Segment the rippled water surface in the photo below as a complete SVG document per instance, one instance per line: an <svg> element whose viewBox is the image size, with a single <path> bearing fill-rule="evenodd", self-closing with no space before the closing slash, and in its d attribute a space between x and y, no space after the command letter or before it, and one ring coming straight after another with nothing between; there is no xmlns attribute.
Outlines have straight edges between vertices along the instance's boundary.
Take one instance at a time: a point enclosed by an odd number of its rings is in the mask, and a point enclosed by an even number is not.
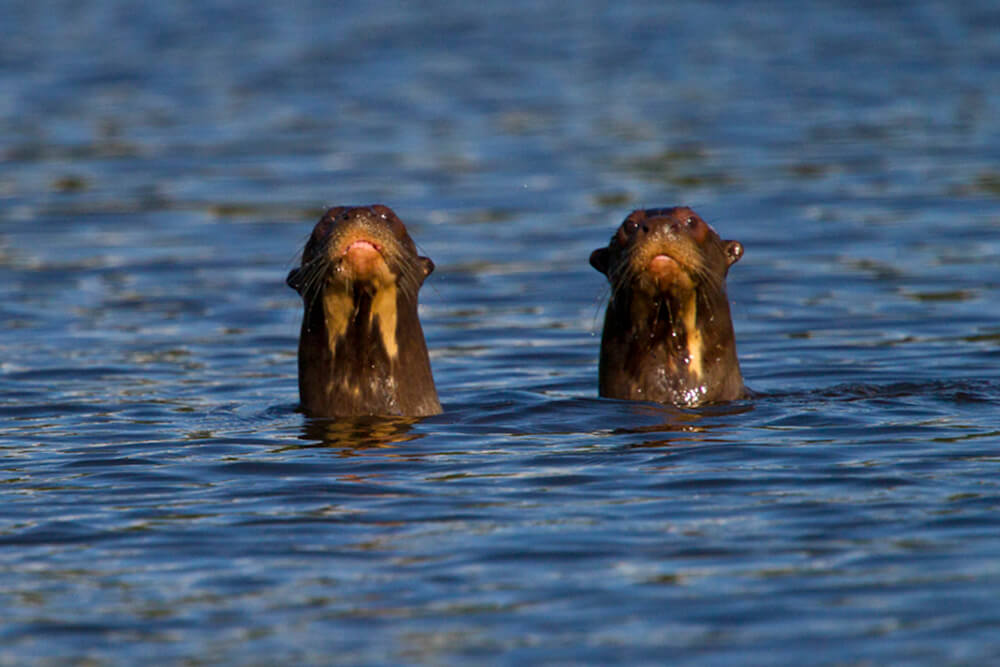
<svg viewBox="0 0 1000 667"><path fill-rule="evenodd" d="M0 339L0 663L61 662L328 663L866 663L985 664L1000 658L1000 13L984 1L898 3L366 3L349 10L317 3L0 2ZM392 205L437 269L421 291L421 314L445 414L427 420L310 421L296 410L295 350L302 305L283 280L319 212L336 203ZM597 398L597 356L606 284L586 260L633 207L689 204L747 253L729 274L729 293L749 400L690 411Z"/></svg>

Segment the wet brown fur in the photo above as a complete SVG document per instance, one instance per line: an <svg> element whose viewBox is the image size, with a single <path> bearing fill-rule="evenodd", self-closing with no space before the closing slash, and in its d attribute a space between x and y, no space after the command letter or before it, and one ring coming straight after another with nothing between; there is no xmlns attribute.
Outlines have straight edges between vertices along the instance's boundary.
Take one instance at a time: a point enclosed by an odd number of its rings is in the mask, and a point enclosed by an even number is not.
<svg viewBox="0 0 1000 667"><path fill-rule="evenodd" d="M299 383L301 406L309 415L319 417L373 415L425 416L441 412L417 308L419 288L435 266L429 258L421 257L401 220L385 205L331 208L317 223L303 251L301 265L289 273L287 283L303 297L304 311L298 350ZM361 246L356 255L350 249Z"/></svg>
<svg viewBox="0 0 1000 667"><path fill-rule="evenodd" d="M737 241L725 241L689 207L634 210L617 230L607 247L593 251L589 263L607 276L612 288L603 329L599 367L599 394L606 397L650 401L686 406L737 399L745 395L724 281L730 266L742 257L743 246Z"/></svg>

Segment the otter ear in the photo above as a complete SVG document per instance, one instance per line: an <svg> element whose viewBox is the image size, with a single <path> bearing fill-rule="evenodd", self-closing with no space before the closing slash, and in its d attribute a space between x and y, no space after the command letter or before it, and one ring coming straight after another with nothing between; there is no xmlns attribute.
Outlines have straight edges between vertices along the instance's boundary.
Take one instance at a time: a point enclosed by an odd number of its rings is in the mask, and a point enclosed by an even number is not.
<svg viewBox="0 0 1000 667"><path fill-rule="evenodd" d="M435 264L430 258L422 256L418 256L418 262L420 263L422 270L421 284L435 269Z"/></svg>
<svg viewBox="0 0 1000 667"><path fill-rule="evenodd" d="M295 268L290 271L286 279L286 283L287 285L301 294L301 272L300 268Z"/></svg>
<svg viewBox="0 0 1000 667"><path fill-rule="evenodd" d="M727 258L727 264L730 266L738 261L743 255L744 249L741 243L737 241L725 241L725 250Z"/></svg>
<svg viewBox="0 0 1000 667"><path fill-rule="evenodd" d="M598 248L591 253L589 260L590 264L601 273L607 275L608 270L609 254L609 249L605 247L603 248Z"/></svg>

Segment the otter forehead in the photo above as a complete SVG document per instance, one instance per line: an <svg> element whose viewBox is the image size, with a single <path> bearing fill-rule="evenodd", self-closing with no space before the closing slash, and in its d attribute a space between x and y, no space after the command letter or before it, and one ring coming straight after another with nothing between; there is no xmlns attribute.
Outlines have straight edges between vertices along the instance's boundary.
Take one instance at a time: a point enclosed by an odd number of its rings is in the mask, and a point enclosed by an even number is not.
<svg viewBox="0 0 1000 667"><path fill-rule="evenodd" d="M317 224L316 229L328 228L339 225L352 223L363 224L373 224L394 223L401 224L401 221L392 209L384 205L376 204L368 206L340 206L328 209Z"/></svg>
<svg viewBox="0 0 1000 667"><path fill-rule="evenodd" d="M675 237L686 235L699 244L703 244L706 240L719 238L714 229L689 207L682 206L678 207L639 209L631 212L625 219L617 231L615 239L622 247L630 243L642 243L650 239L660 238L664 236Z"/></svg>
<svg viewBox="0 0 1000 667"><path fill-rule="evenodd" d="M345 240L368 239L383 251L396 248L416 255L416 247L402 222L392 209L386 206L377 204L369 206L341 206L329 209L315 225L303 255L303 262L307 262L319 252Z"/></svg>

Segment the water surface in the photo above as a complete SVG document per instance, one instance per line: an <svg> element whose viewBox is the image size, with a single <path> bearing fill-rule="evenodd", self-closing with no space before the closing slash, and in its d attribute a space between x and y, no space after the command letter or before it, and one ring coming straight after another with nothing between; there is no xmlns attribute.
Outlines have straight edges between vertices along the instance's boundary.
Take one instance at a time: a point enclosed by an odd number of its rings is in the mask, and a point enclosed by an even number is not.
<svg viewBox="0 0 1000 667"><path fill-rule="evenodd" d="M374 2L348 10L304 2L264 7L227 3L126 5L98 0L86 3L0 3L7 35L0 49L0 416L0 661L276 663L863 663L983 664L1000 658L1000 418L1000 78L1000 14L992 3L640 3L555 5ZM283 281L315 219L327 205L376 202L392 205L437 269L421 291L421 314L445 414L424 420L309 420L296 411L295 352L301 303ZM597 398L596 365L606 285L586 261L633 207L688 204L747 252L730 273L729 289L743 372L756 398L692 411Z"/></svg>

